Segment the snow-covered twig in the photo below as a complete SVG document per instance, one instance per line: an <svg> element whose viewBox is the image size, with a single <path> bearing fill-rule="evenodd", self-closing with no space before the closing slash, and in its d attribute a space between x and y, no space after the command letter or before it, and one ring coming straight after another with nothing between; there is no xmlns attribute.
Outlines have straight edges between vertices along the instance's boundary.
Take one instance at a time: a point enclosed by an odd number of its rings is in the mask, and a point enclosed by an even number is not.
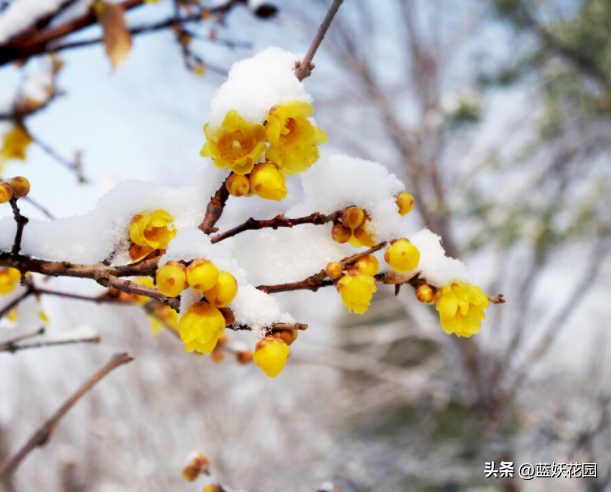
<svg viewBox="0 0 611 492"><path fill-rule="evenodd" d="M111 357L110 361L95 374L70 397L56 412L50 419L46 421L43 425L28 441L0 470L0 480L6 479L7 477L11 476L27 455L37 447L41 447L47 443L59 422L70 409L89 391L101 380L108 374L116 368L128 363L134 359L126 353L116 353Z"/></svg>

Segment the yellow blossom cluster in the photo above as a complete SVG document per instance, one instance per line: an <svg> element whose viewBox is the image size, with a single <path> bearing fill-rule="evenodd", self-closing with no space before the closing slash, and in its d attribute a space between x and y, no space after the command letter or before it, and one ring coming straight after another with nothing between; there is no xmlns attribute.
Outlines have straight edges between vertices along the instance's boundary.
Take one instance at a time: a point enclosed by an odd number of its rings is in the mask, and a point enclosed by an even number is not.
<svg viewBox="0 0 611 492"><path fill-rule="evenodd" d="M228 112L220 128L212 129L208 123L203 127L207 140L200 153L204 157L212 158L215 166L221 169L231 169L233 173L226 182L227 192L236 197L257 195L265 199L280 201L287 195L286 176L305 172L319 157L318 146L328 140L326 134L307 119L313 114L313 106L304 102L295 101L272 107L263 125L249 123L233 110Z"/></svg>
<svg viewBox="0 0 611 492"><path fill-rule="evenodd" d="M30 183L25 177L19 176L13 178L8 182L0 181L0 204L8 202L13 198L18 199L27 196L30 190Z"/></svg>

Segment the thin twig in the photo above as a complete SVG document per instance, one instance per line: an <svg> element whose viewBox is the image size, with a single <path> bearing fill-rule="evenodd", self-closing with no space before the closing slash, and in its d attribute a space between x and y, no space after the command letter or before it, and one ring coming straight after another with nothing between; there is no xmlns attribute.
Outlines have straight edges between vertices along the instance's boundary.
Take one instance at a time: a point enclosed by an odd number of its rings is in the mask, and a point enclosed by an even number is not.
<svg viewBox="0 0 611 492"><path fill-rule="evenodd" d="M99 343L101 340L99 336L90 337L64 340L55 340L43 341L35 343L19 344L14 343L9 346L0 345L0 352L7 352L14 353L21 350L36 348L65 345L83 343Z"/></svg>
<svg viewBox="0 0 611 492"><path fill-rule="evenodd" d="M80 399L84 395L89 391L101 380L108 374L119 366L129 363L134 359L126 353L115 353L108 363L95 374L70 397L56 412L28 441L0 470L0 481L5 479L12 475L25 457L37 447L41 447L47 443L59 422L64 416Z"/></svg>
<svg viewBox="0 0 611 492"><path fill-rule="evenodd" d="M15 256L19 254L21 248L21 244L24 226L29 222L29 219L21 215L19 208L17 204L17 197L13 196L10 200L10 202L13 212L14 217L17 227L17 228L11 255Z"/></svg>
<svg viewBox="0 0 611 492"><path fill-rule="evenodd" d="M87 183L87 179L85 177L82 172L82 165L80 157L80 153L77 153L75 160L75 162L71 162L67 159L62 156L51 147L42 141L38 138L31 135L31 132L30 135L35 143L46 153L56 161L68 169L74 172L77 178L80 183Z"/></svg>
<svg viewBox="0 0 611 492"><path fill-rule="evenodd" d="M216 223L220 218L223 212L226 203L229 196L229 192L226 188L225 182L223 182L208 204L205 216L199 227L200 230L206 234L209 234L217 231L218 229L214 227Z"/></svg>
<svg viewBox="0 0 611 492"><path fill-rule="evenodd" d="M332 5L328 12L315 37L306 55L297 69L296 74L297 77L300 81L309 76L314 67L311 63L313 58L333 20L339 8L343 2L343 0L334 0Z"/></svg>
<svg viewBox="0 0 611 492"><path fill-rule="evenodd" d="M265 228L271 228L275 230L279 228L290 227L303 224L312 224L319 225L334 221L337 217L337 213L326 215L316 212L308 216L292 219L288 218L284 218L284 214L281 214L272 219L266 220L257 220L250 218L242 224L222 233L216 235L211 238L211 243L217 243L247 230L257 230Z"/></svg>
<svg viewBox="0 0 611 492"><path fill-rule="evenodd" d="M21 199L26 201L32 205L40 211L51 220L55 220L55 217L44 207L30 197L26 196L21 198Z"/></svg>
<svg viewBox="0 0 611 492"><path fill-rule="evenodd" d="M14 347L19 342L45 334L45 329L46 328L42 327L36 331L31 333L18 336L12 339L6 341L0 344L0 351L11 351L11 347Z"/></svg>

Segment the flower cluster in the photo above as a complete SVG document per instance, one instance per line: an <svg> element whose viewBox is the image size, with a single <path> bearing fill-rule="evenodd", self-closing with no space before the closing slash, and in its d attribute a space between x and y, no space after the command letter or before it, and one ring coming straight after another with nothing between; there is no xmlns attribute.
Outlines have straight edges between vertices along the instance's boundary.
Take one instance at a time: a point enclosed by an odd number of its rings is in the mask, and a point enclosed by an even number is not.
<svg viewBox="0 0 611 492"><path fill-rule="evenodd" d="M175 237L176 231L173 225L173 219L171 215L164 210L157 210L151 213L142 212L134 216L131 220L129 230L131 245L129 253L132 260L135 262L143 259L155 251L163 252L168 245L169 241Z"/></svg>
<svg viewBox="0 0 611 492"><path fill-rule="evenodd" d="M370 232L367 231L366 225L371 219L365 211L357 207L350 207L338 217L332 229L332 239L341 244L348 242L348 243L355 247L371 247L376 244Z"/></svg>
<svg viewBox="0 0 611 492"><path fill-rule="evenodd" d="M0 181L0 204L8 202L13 198L18 199L27 196L30 190L30 182L24 177L19 176L13 178L8 182Z"/></svg>
<svg viewBox="0 0 611 492"><path fill-rule="evenodd" d="M215 166L221 169L231 169L233 173L226 182L227 192L236 197L257 195L265 199L280 201L287 196L286 175L294 175L305 172L319 157L318 146L328 140L326 134L307 119L313 114L313 106L304 102L295 101L272 107L264 124L251 124L245 120L234 110L228 112L220 128L212 129L208 123L203 127L207 140L200 153L204 157L212 158Z"/></svg>

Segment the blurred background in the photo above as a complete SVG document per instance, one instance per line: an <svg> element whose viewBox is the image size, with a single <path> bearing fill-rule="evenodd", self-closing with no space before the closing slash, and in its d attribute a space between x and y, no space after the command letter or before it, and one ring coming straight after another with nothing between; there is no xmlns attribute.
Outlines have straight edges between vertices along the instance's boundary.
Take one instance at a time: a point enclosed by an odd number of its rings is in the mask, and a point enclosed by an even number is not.
<svg viewBox="0 0 611 492"><path fill-rule="evenodd" d="M401 179L416 199L416 209L406 219L413 228L427 227L441 236L448 255L462 259L486 294L504 293L506 304L489 308L481 333L466 341L444 335L433 307L418 303L408 285L395 297L391 286L381 287L366 315L350 314L332 291L282 293L277 300L301 322L311 326L297 338L287 367L277 379L267 379L255 365L238 365L230 356L220 364L187 353L167 329L153 337L146 314L139 307L96 305L82 301L42 297L39 304L49 318L49 331L64 332L87 326L103 338L100 345L79 345L0 354L0 463L12 455L57 407L115 351L128 351L137 361L109 376L68 414L45 449L33 451L13 478L0 484L8 492L32 490L74 492L201 490L207 481L185 482L180 473L191 451L205 453L220 483L234 490L315 492L323 481L331 481L343 491L611 491L610 364L611 269L608 256L611 228L611 1L602 0L345 0L314 60L316 68L305 83L314 100L316 122L330 136L321 153L339 152L380 162ZM326 0L259 2L200 2L207 9L230 4L226 12L189 24L191 65L174 29L161 29L136 35L127 61L114 72L100 42L60 51L64 66L55 78L56 95L26 120L34 141L25 160L6 163L1 176L25 175L33 185L30 197L55 217L80 215L95 207L96 199L121 180L134 179L177 186L188 183L202 167L201 149L210 100L232 63L273 45L304 54L331 2ZM485 479L485 461L524 463L597 463L597 478ZM9 62L0 68L0 113L8 111L25 86L49 71L49 58L39 55L22 67ZM219 225L223 230L250 217L271 218L300 198L299 180L292 180L288 200L271 204L257 198L231 201ZM200 5L164 0L127 11L128 26L147 25L200 9ZM76 293L98 292L91 282L57 278L52 286ZM61 41L75 43L102 36L96 24ZM88 10L90 2L80 1L54 21L59 24ZM27 217L47 217L31 203L22 204ZM0 14L0 38L3 18L21 0L5 1ZM252 344L250 336L229 332L231 342ZM4 320L0 341L11 336L11 324ZM36 311L37 301L19 308ZM10 125L0 120L0 134Z"/></svg>

